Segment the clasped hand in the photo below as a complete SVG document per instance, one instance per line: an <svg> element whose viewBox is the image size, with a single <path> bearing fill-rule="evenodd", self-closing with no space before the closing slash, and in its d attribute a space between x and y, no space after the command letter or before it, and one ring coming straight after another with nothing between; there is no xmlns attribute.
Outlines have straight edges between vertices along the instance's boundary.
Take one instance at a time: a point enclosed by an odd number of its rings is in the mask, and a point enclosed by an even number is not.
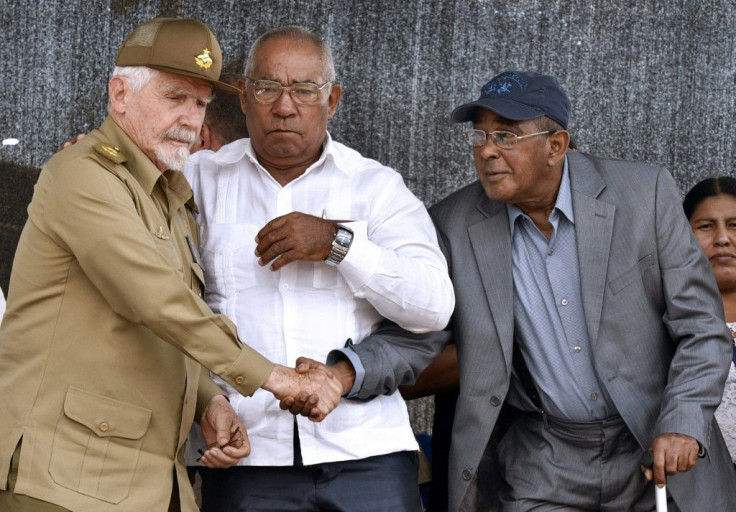
<svg viewBox="0 0 736 512"><path fill-rule="evenodd" d="M270 391L280 402L281 408L303 415L316 422L322 421L338 404L343 393L343 382L331 368L321 363L300 357L297 361L297 370L276 364L273 370L263 386L265 390Z"/></svg>

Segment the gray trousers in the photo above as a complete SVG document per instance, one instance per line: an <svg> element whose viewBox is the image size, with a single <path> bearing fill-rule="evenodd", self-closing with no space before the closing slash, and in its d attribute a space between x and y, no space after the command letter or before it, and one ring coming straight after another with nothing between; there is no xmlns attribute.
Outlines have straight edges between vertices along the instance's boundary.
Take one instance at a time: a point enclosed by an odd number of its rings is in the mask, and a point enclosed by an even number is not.
<svg viewBox="0 0 736 512"><path fill-rule="evenodd" d="M496 451L502 482L499 494L502 512L537 512L556 511L647 512L655 510L654 484L646 481L640 469L640 459L644 452L620 417L600 422L584 423L566 421L535 413L519 413L498 445ZM670 497L668 507L670 512L679 511Z"/></svg>

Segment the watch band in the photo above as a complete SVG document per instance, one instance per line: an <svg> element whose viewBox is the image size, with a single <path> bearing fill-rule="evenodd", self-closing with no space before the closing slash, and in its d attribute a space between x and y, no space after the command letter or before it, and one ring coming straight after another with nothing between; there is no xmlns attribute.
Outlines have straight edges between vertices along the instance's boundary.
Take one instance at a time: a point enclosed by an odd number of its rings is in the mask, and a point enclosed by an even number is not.
<svg viewBox="0 0 736 512"><path fill-rule="evenodd" d="M353 238L353 231L345 226L338 224L336 234L333 240L330 253L325 260L326 263L331 266L337 266L342 261L349 251Z"/></svg>

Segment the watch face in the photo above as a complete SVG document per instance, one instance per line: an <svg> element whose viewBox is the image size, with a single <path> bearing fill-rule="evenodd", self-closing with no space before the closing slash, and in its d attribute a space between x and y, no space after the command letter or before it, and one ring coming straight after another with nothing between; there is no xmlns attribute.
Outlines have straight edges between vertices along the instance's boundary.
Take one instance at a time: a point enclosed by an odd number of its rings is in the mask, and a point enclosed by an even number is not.
<svg viewBox="0 0 736 512"><path fill-rule="evenodd" d="M349 247L351 243L353 237L353 233L343 227L339 227L337 233L335 237L335 242L344 247Z"/></svg>

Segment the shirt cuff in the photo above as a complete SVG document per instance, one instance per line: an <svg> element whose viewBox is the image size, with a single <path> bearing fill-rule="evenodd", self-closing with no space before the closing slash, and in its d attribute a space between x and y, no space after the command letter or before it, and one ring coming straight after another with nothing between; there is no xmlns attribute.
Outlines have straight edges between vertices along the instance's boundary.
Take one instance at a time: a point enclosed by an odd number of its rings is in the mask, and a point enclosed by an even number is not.
<svg viewBox="0 0 736 512"><path fill-rule="evenodd" d="M349 249L345 257L338 266L339 271L351 287L354 292L364 286L372 277L378 269L383 250L369 240L367 230L367 222L363 221L343 222L342 224L353 230L353 240Z"/></svg>
<svg viewBox="0 0 736 512"><path fill-rule="evenodd" d="M358 355L353 349L351 344L342 349L336 349L329 352L326 362L328 366L339 362L341 359L346 358L350 361L355 371L355 379L352 387L347 394L343 395L346 398L352 398L356 396L362 387L366 374L365 369Z"/></svg>

